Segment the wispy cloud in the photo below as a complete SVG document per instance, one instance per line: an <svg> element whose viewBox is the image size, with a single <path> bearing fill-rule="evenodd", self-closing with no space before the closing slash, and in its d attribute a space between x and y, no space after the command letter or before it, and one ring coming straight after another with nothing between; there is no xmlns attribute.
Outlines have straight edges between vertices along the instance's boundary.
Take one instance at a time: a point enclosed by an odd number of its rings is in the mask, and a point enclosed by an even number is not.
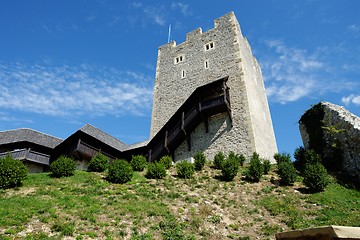
<svg viewBox="0 0 360 240"><path fill-rule="evenodd" d="M345 75L343 75L345 67L350 67L354 68L354 66L340 65L336 60L334 53L340 51L336 45L332 50L330 47L320 47L311 52L308 50L289 46L280 40L268 40L264 42L266 49L261 55L260 61L265 82L266 82L266 89L268 96L271 101L278 102L283 104L299 100L305 97L312 98L318 98L329 93L338 93L347 90L352 90L358 87L359 83L350 79L346 79Z"/></svg>
<svg viewBox="0 0 360 240"><path fill-rule="evenodd" d="M349 25L347 28L349 31L355 34L359 33L360 31L360 25L356 24L351 24L353 25Z"/></svg>
<svg viewBox="0 0 360 240"><path fill-rule="evenodd" d="M356 95L352 94L346 97L343 97L341 101L346 105L352 104L351 103L356 105L360 105L360 95Z"/></svg>
<svg viewBox="0 0 360 240"><path fill-rule="evenodd" d="M0 110L11 110L35 113L54 116L79 116L84 115L91 116L112 115L140 115L147 114L151 108L153 87L151 77L133 72L122 72L112 68L102 68L95 66L85 64L75 67L65 65L59 66L40 65L36 64L32 65L28 65L20 63L0 63L0 79L2 84L0 86Z"/></svg>
<svg viewBox="0 0 360 240"><path fill-rule="evenodd" d="M352 83L345 81L339 86L339 79L336 80L328 78L330 69L330 67L326 61L321 58L321 50L319 49L313 52L308 52L307 50L288 46L283 42L279 40L268 40L264 42L268 52L260 60L267 87L267 94L271 100L284 104L288 102L296 101L304 97L316 96L330 92L337 92L341 90L350 88Z"/></svg>
<svg viewBox="0 0 360 240"><path fill-rule="evenodd" d="M189 5L181 2L172 2L171 6L171 10L172 9L174 10L179 9L181 13L185 16L190 16L192 15L192 11L190 9Z"/></svg>

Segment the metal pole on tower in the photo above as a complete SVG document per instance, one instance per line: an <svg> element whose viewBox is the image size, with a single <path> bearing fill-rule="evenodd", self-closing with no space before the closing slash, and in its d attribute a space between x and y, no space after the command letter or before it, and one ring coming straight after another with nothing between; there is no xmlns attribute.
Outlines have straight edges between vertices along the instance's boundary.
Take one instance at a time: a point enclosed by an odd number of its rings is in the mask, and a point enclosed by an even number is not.
<svg viewBox="0 0 360 240"><path fill-rule="evenodd" d="M171 24L169 25L168 36L168 43L170 43L171 35Z"/></svg>

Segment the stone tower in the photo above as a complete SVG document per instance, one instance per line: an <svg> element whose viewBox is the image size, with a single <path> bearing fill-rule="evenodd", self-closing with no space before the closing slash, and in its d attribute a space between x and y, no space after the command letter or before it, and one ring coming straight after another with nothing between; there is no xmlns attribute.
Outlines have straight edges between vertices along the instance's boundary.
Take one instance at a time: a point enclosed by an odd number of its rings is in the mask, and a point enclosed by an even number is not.
<svg viewBox="0 0 360 240"><path fill-rule="evenodd" d="M231 116L225 112L212 116L208 121L207 132L203 123L198 125L191 135L191 149L189 150L185 141L176 149L173 155L176 161L192 157L199 151L203 151L210 161L219 150L227 154L231 151L243 154L248 157L255 151L262 157L272 160L277 148L263 80L259 64L252 54L250 47L246 39L241 33L240 26L233 11L213 21L215 27L203 33L201 27L186 35L186 41L178 45L173 41L160 47L158 53L151 126L150 139L154 136L192 93L197 88L220 78L228 76L227 85L230 89Z"/></svg>

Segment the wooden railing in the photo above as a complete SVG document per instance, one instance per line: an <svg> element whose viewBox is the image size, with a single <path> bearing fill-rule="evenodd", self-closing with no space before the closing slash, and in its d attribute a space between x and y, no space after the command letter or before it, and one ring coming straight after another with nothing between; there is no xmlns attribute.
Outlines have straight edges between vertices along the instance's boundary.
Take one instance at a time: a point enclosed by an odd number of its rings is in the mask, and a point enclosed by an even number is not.
<svg viewBox="0 0 360 240"><path fill-rule="evenodd" d="M101 150L101 149L96 148L86 143L80 139L79 140L77 146L75 150L82 154L83 154L91 158L92 157L96 155L97 153L101 153L106 156L111 160L114 160L115 158L115 157L102 151Z"/></svg>
<svg viewBox="0 0 360 240"><path fill-rule="evenodd" d="M228 112L231 122L232 122L229 93L229 89L226 85L227 77L226 78L220 79L209 84L198 88L194 92L178 110L160 130L148 144L148 159L150 162L160 158L162 156L168 154L172 154L180 145L184 140L188 140L189 151L191 147L190 136L191 132L202 122L205 122L206 132L208 131L207 117L224 112Z"/></svg>
<svg viewBox="0 0 360 240"><path fill-rule="evenodd" d="M37 152L30 149L18 149L20 150L15 150L8 152L0 153L0 158L6 157L6 156L10 154L14 159L23 160L34 162L42 164L48 165L49 163L50 156L49 155Z"/></svg>

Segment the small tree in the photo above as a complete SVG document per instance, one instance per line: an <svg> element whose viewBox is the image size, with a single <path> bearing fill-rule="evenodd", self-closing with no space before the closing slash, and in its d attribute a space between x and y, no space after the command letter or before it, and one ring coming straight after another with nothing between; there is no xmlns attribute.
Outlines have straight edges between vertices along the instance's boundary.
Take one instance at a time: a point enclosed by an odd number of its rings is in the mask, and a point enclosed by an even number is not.
<svg viewBox="0 0 360 240"><path fill-rule="evenodd" d="M143 171L147 165L147 161L145 157L146 156L139 155L135 155L137 156L132 156L132 159L130 163L134 171Z"/></svg>
<svg viewBox="0 0 360 240"><path fill-rule="evenodd" d="M108 168L109 164L109 158L103 154L102 153L98 153L93 157L92 157L88 166L88 168L87 170L91 172L102 172L106 170Z"/></svg>
<svg viewBox="0 0 360 240"><path fill-rule="evenodd" d="M28 171L26 167L20 160L15 160L10 154L3 158L0 158L0 189L6 189L21 186L23 181L27 175Z"/></svg>
<svg viewBox="0 0 360 240"><path fill-rule="evenodd" d="M159 162L153 162L147 165L147 171L145 175L146 178L155 179L161 179L165 177L166 175L166 169L163 163Z"/></svg>
<svg viewBox="0 0 360 240"><path fill-rule="evenodd" d="M172 167L173 163L172 157L170 156L166 156L168 155L161 157L160 162L161 163L165 166L166 169L170 169Z"/></svg>
<svg viewBox="0 0 360 240"><path fill-rule="evenodd" d="M322 163L321 156L318 154L312 149L310 149L298 148L295 152L294 156L295 156L296 161L295 162L295 166L302 176L303 175L306 167L306 165L313 165L318 163Z"/></svg>
<svg viewBox="0 0 360 240"><path fill-rule="evenodd" d="M179 178L183 178L188 179L192 177L195 171L195 165L187 161L182 161L176 164L177 174Z"/></svg>
<svg viewBox="0 0 360 240"><path fill-rule="evenodd" d="M305 166L303 184L307 187L313 192L320 192L324 190L326 186L330 183L329 177L325 168L320 162L313 164L308 164Z"/></svg>
<svg viewBox="0 0 360 240"><path fill-rule="evenodd" d="M236 160L238 165L243 166L244 163L246 159L244 155L242 154L239 155L232 151L231 150L228 156L229 159L233 159Z"/></svg>
<svg viewBox="0 0 360 240"><path fill-rule="evenodd" d="M256 182L259 182L264 172L263 165L260 160L259 154L258 154L255 152L254 152L251 158L249 165L249 167L245 174L247 178L252 180Z"/></svg>
<svg viewBox="0 0 360 240"><path fill-rule="evenodd" d="M60 157L50 164L50 166L51 176L59 178L62 177L66 177L71 176L75 174L76 166L76 161L71 158L64 156L60 156Z"/></svg>
<svg viewBox="0 0 360 240"><path fill-rule="evenodd" d="M125 160L121 159L116 159L113 163L109 165L107 179L109 182L116 183L125 183L131 180L133 175L133 170L130 164L130 163Z"/></svg>
<svg viewBox="0 0 360 240"><path fill-rule="evenodd" d="M280 163L285 162L291 163L291 158L290 154L286 153L278 153L274 154L274 158L276 161L278 167Z"/></svg>
<svg viewBox="0 0 360 240"><path fill-rule="evenodd" d="M271 168L271 164L270 160L266 159L263 159L263 162L264 174L268 174Z"/></svg>
<svg viewBox="0 0 360 240"><path fill-rule="evenodd" d="M206 158L203 152L199 151L194 157L194 163L196 172L197 171L201 171L203 168L205 164L206 160Z"/></svg>
<svg viewBox="0 0 360 240"><path fill-rule="evenodd" d="M297 177L296 172L296 170L292 162L281 162L278 167L278 173L281 179L281 183L284 185L291 185L295 182Z"/></svg>
<svg viewBox="0 0 360 240"><path fill-rule="evenodd" d="M223 153L224 152L219 151L221 152L219 152L214 156L214 160L213 163L215 168L217 169L221 169L222 167L222 165L225 159L225 157Z"/></svg>
<svg viewBox="0 0 360 240"><path fill-rule="evenodd" d="M238 158L234 157L231 157L229 154L229 157L223 162L221 170L222 174L222 178L226 181L232 181L237 174L239 169L239 163Z"/></svg>

